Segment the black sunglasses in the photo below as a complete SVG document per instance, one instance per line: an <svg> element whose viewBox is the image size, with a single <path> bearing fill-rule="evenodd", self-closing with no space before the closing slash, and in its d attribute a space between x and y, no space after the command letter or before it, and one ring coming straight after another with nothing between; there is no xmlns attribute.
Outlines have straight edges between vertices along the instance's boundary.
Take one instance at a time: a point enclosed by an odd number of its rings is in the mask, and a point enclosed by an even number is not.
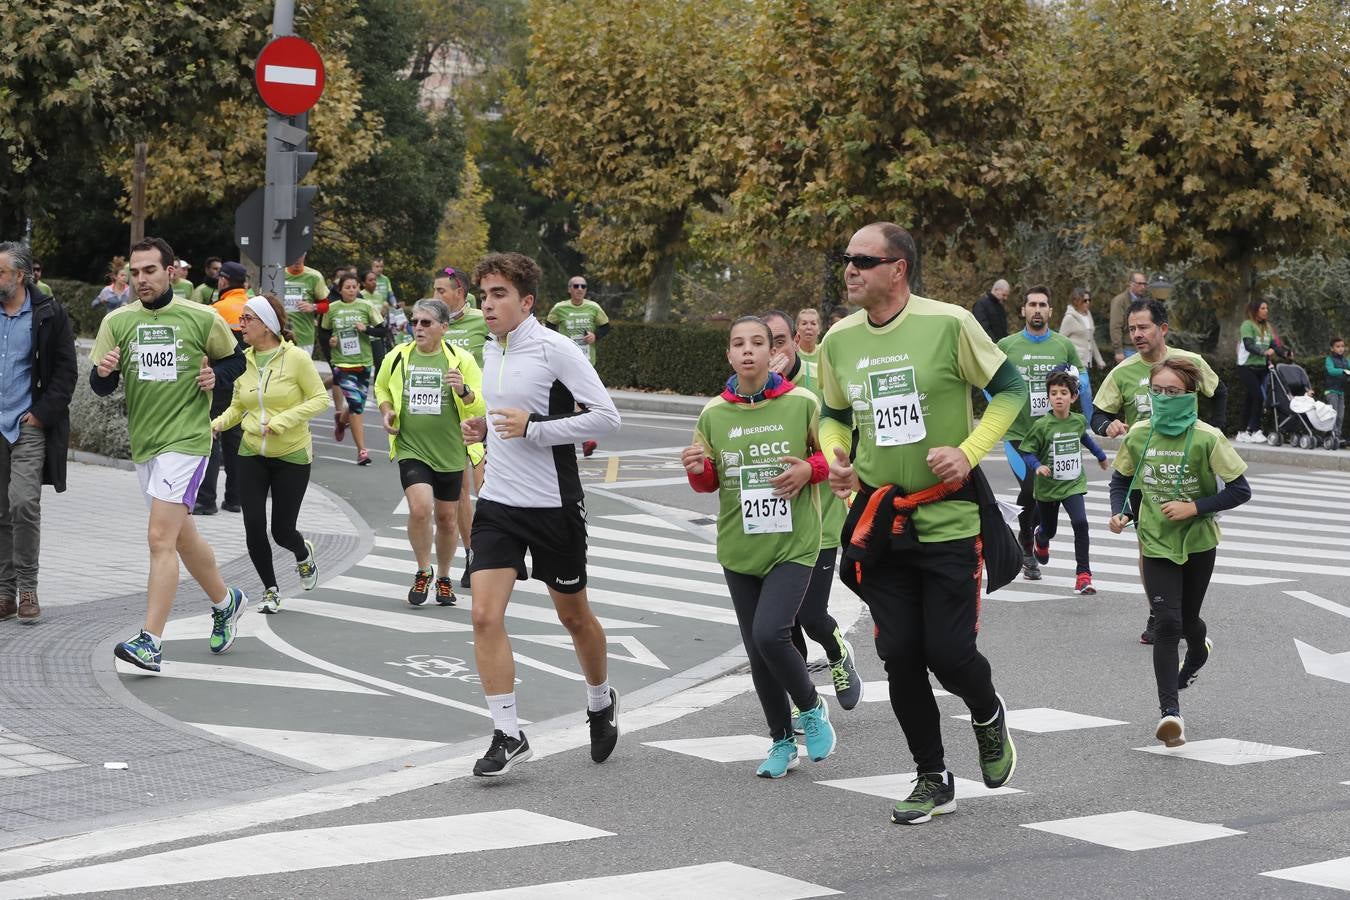
<svg viewBox="0 0 1350 900"><path fill-rule="evenodd" d="M897 263L901 258L880 257L867 255L857 255L843 254L841 258L845 266L851 264L856 268L860 270L867 270L875 267L880 264L887 263Z"/></svg>
<svg viewBox="0 0 1350 900"><path fill-rule="evenodd" d="M430 327L440 323L437 320L420 318L410 320L413 326Z"/></svg>
<svg viewBox="0 0 1350 900"><path fill-rule="evenodd" d="M584 283L574 283L569 285L569 288L578 288L583 289L588 286Z"/></svg>

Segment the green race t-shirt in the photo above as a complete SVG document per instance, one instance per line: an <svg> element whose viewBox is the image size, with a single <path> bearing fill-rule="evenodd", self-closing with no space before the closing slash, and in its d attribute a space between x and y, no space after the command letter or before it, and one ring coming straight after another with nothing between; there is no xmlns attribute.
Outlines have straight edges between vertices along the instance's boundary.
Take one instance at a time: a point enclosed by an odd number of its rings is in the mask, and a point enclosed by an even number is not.
<svg viewBox="0 0 1350 900"><path fill-rule="evenodd" d="M1011 441L1020 441L1029 431L1033 422L1049 413L1048 393L1045 382L1047 377L1056 366L1070 364L1081 371L1083 367L1076 349L1070 340L1055 332L1050 332L1043 341L1036 342L1027 337L1025 331L1020 331L1000 339L998 346L1016 367L1029 389L1028 399L1004 437Z"/></svg>
<svg viewBox="0 0 1350 900"><path fill-rule="evenodd" d="M1117 416L1129 427L1151 416L1152 408L1149 384L1152 363L1147 362L1138 354L1134 354L1115 366L1106 376L1093 399L1093 405L1099 410ZM1199 388L1203 396L1212 396L1219 383L1218 377L1201 355L1167 346L1164 358L1179 358L1191 361L1198 367L1201 377Z"/></svg>
<svg viewBox="0 0 1350 900"><path fill-rule="evenodd" d="M801 361L801 370L798 376L798 383L811 388L814 393L820 398L819 385L819 358L820 348L818 343L816 349L809 353L798 348L796 353Z"/></svg>
<svg viewBox="0 0 1350 900"><path fill-rule="evenodd" d="M457 347L469 353L481 367L483 363L483 348L487 338L488 332L482 312L465 304L461 317L452 321L446 328L444 340L452 346Z"/></svg>
<svg viewBox="0 0 1350 900"><path fill-rule="evenodd" d="M1083 466L1081 440L1087 429L1086 417L1073 411L1063 419L1058 419L1052 412L1033 422L1020 444L1021 452L1034 455L1053 472L1050 477L1036 475L1034 483L1034 496L1036 500L1061 501L1068 497L1086 493L1087 487Z"/></svg>
<svg viewBox="0 0 1350 900"><path fill-rule="evenodd" d="M331 330L336 341L330 355L332 365L338 367L370 367L374 364L369 336L356 328L356 324L377 325L383 320L378 306L367 300L358 298L351 301L340 301L331 304L327 313L322 316L321 323L324 328Z"/></svg>
<svg viewBox="0 0 1350 900"><path fill-rule="evenodd" d="M1246 318L1240 326L1240 338L1254 340L1255 352L1250 352L1243 365L1258 368L1265 368L1267 364L1266 352L1272 345L1272 332L1268 324L1259 325Z"/></svg>
<svg viewBox="0 0 1350 900"><path fill-rule="evenodd" d="M219 296L219 291L217 286L204 283L195 288L190 299L202 305L210 305L215 303Z"/></svg>
<svg viewBox="0 0 1350 900"><path fill-rule="evenodd" d="M822 530L821 549L828 549L840 546L842 529L847 516L848 508L843 500L836 498L827 481L813 486L819 495L822 519ZM797 386L808 390L823 404L823 398L817 377L818 367L814 361L808 366L809 359L799 349L798 354L802 362L793 381ZM818 356L819 347L816 352L813 356Z"/></svg>
<svg viewBox="0 0 1350 900"><path fill-rule="evenodd" d="M588 344L585 340L585 335L589 332L594 333L598 326L608 324L609 320L602 307L594 301L587 299L578 304L574 304L569 300L558 303L548 313L547 322L557 326L560 333L576 342L593 366L596 360L595 343Z"/></svg>
<svg viewBox="0 0 1350 900"><path fill-rule="evenodd" d="M214 309L175 297L164 308L148 310L138 299L113 311L101 321L90 358L99 361L115 346L120 350L119 368L127 402L129 435L134 463L142 463L168 451L206 457L211 451L210 409L212 392L203 390L195 383L204 356L215 361L233 355L237 341L222 317Z"/></svg>
<svg viewBox="0 0 1350 900"><path fill-rule="evenodd" d="M426 463L435 472L456 472L465 469L466 452L460 427L460 419L451 390L443 381L449 364L444 353L423 354L414 348L407 357L402 389L403 393L396 450L397 460L416 459Z"/></svg>
<svg viewBox="0 0 1350 900"><path fill-rule="evenodd" d="M382 274L377 276L376 287L374 294L377 299L379 304L387 303L392 293L392 284L389 278Z"/></svg>
<svg viewBox="0 0 1350 900"><path fill-rule="evenodd" d="M297 346L311 353L315 339L316 314L312 312L301 312L298 307L301 301L316 304L328 297L328 289L321 272L305 266L301 274L295 275L288 271L285 272L283 304Z"/></svg>
<svg viewBox="0 0 1350 900"><path fill-rule="evenodd" d="M172 289L175 297L185 300L190 300L196 287L189 281L185 279L180 279L173 282Z"/></svg>
<svg viewBox="0 0 1350 900"><path fill-rule="evenodd" d="M1218 493L1217 477L1229 483L1245 472L1247 466L1221 432L1206 423L1198 422L1191 430L1190 446L1187 450L1187 433L1170 437L1152 431L1148 422L1138 422L1127 433L1113 465L1121 474L1132 477L1132 488L1142 492L1142 507L1135 515L1141 551L1144 556L1168 559L1178 564L1184 563L1190 555L1217 547L1222 535L1214 516L1199 516L1183 521L1170 521L1161 511L1162 504L1171 500L1191 501Z"/></svg>
<svg viewBox="0 0 1350 900"><path fill-rule="evenodd" d="M880 328L869 323L865 311L859 311L834 324L821 343L819 372L825 405L834 410L849 409L860 434L854 468L860 480L871 488L893 483L908 494L939 483L926 461L930 448L959 446L973 430L970 386L986 387L1006 358L966 309L911 294L903 312ZM979 533L978 506L972 502L950 500L918 507L912 519L919 541L934 542L973 537Z"/></svg>
<svg viewBox="0 0 1350 900"><path fill-rule="evenodd" d="M794 389L785 394L753 405L731 402L719 397L710 400L699 416L694 435L695 442L704 448L719 479L719 510L717 530L717 558L729 570L761 578L782 562L813 566L821 546L821 520L817 492L809 485L791 500L773 497L769 480L784 470L780 458L788 455L804 459L817 447L818 403L809 391Z"/></svg>

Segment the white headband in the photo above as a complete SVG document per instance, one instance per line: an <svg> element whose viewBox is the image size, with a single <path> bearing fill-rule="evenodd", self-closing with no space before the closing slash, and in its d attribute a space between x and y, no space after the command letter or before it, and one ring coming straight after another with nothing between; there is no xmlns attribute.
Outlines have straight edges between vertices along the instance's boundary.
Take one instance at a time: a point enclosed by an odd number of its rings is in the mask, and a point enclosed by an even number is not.
<svg viewBox="0 0 1350 900"><path fill-rule="evenodd" d="M252 312L274 334L280 337L281 329L279 320L270 303L264 297L256 296L246 301L245 308Z"/></svg>

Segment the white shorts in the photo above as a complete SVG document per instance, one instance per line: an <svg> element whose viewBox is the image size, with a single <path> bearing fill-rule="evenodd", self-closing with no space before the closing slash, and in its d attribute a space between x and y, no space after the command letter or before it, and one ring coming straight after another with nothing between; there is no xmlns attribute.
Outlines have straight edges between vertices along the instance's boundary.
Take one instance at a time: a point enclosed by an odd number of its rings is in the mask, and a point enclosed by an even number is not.
<svg viewBox="0 0 1350 900"><path fill-rule="evenodd" d="M182 503L190 509L195 505L197 495L207 467L208 457L169 451L161 454L144 463L136 463L136 469L148 508L152 503L152 499L157 499L170 503Z"/></svg>

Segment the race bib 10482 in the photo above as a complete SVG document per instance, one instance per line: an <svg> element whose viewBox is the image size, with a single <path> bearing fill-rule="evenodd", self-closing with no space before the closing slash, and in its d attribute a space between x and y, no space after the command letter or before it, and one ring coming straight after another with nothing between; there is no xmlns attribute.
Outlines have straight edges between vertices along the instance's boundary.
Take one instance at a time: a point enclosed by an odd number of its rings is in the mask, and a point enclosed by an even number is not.
<svg viewBox="0 0 1350 900"><path fill-rule="evenodd" d="M164 382L177 380L177 342L175 330L169 326L143 324L138 326L136 331L137 349L138 379L142 381L155 381Z"/></svg>
<svg viewBox="0 0 1350 900"><path fill-rule="evenodd" d="M793 530L789 498L774 496L772 480L784 471L784 466L777 464L764 465L742 465L739 470L740 480L740 497L743 532L748 535L753 534L789 533Z"/></svg>

